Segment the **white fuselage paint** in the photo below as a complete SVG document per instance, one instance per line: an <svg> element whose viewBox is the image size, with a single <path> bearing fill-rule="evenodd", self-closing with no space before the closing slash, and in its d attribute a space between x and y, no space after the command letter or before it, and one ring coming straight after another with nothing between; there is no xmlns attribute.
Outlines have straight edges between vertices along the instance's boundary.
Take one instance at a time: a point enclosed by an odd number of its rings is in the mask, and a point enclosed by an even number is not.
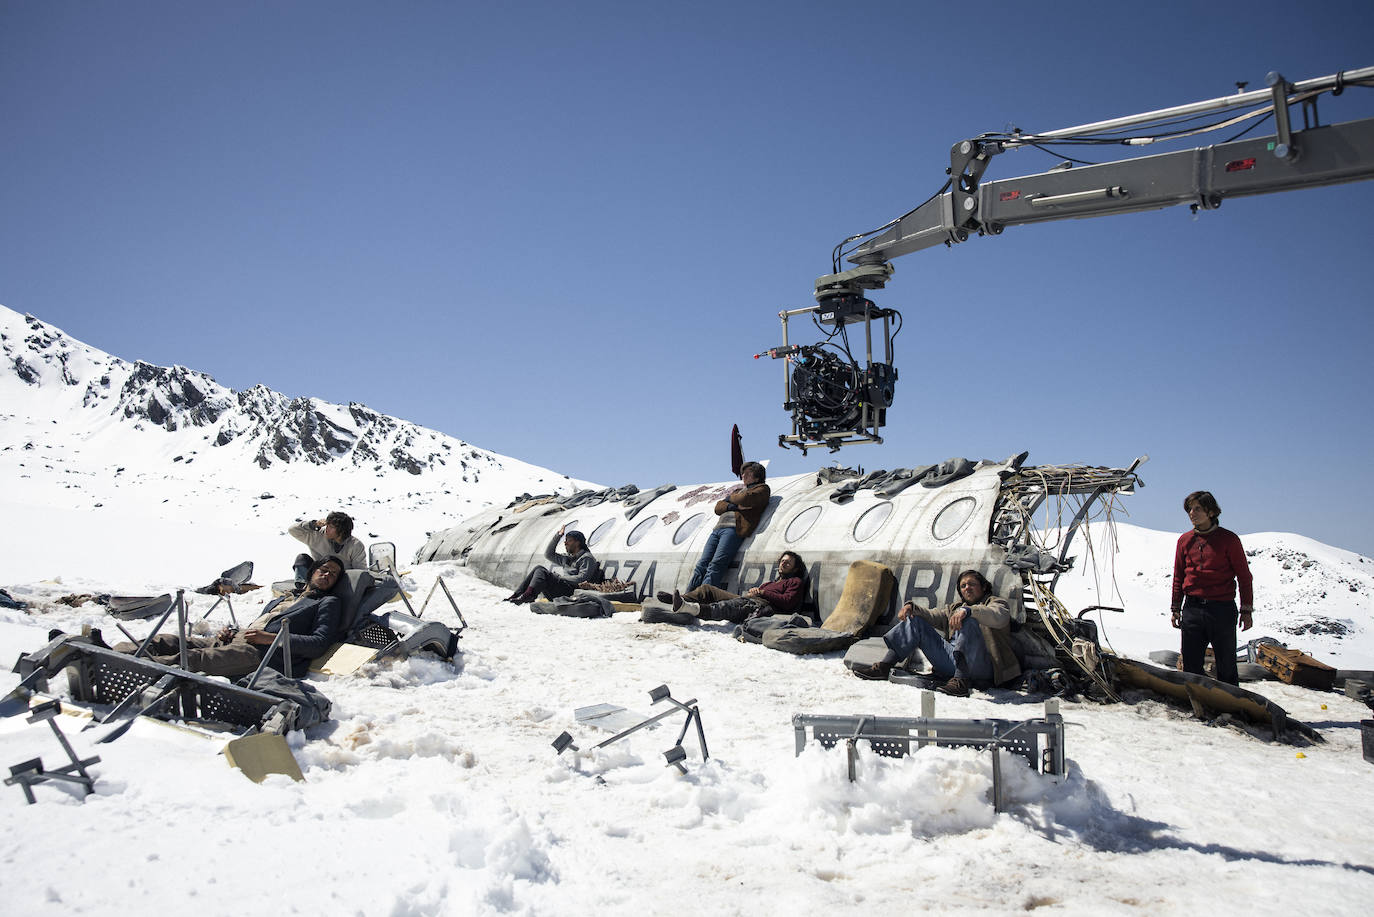
<svg viewBox="0 0 1374 917"><path fill-rule="evenodd" d="M808 567L811 597L823 618L839 599L850 562L862 559L882 563L892 570L899 586L888 613L910 599L927 608L955 601L957 573L968 568L980 570L1019 612L1020 578L1004 564L1005 550L988 539L1005 464L988 464L965 477L934 488L917 483L886 499L866 489L839 503L829 499L843 483L818 483L815 473L771 479L772 498L756 532L743 543L730 568L724 588L739 593L774 578L779 555L786 549L800 554ZM546 563L544 554L561 527L584 532L607 577L633 581L639 596L685 587L715 522L714 503L740 484L730 482L677 488L650 501L628 520L626 503L605 503L564 508L553 502L488 510L436 535L417 553L417 561L457 561L484 579L507 588L514 587L534 564Z"/></svg>

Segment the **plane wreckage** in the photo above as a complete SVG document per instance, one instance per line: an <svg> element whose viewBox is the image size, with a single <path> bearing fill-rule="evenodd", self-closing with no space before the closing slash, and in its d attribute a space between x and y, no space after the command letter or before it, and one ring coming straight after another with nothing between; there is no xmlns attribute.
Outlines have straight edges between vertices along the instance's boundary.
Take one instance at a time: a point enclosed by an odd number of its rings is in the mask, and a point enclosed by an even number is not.
<svg viewBox="0 0 1374 917"><path fill-rule="evenodd" d="M791 414L791 431L779 436L779 446L802 449L878 442L898 382L892 340L901 325L901 313L874 305L867 292L886 287L896 256L1036 223L1147 211L1183 204L1197 211L1213 211L1228 199L1374 178L1374 118L1322 126L1316 104L1322 94L1341 95L1347 86L1374 86L1374 66L1295 83L1271 72L1265 89L1045 133L996 132L957 142L950 148L949 180L924 203L880 228L847 237L832 252L832 272L815 280L815 306L781 312L783 344L760 355L784 360L784 406ZM1089 695L1113 701L1121 684L1151 688L1212 711L1233 713L1274 728L1315 736L1262 697L1193 675L1144 669L1101 648L1093 623L1067 611L1053 593L1057 578L1074 564L1070 548L1093 519L1109 520L1119 498L1142 484L1136 472L1144 457L1125 466L1027 465L1025 453L998 462L952 459L937 465L866 474L835 469L771 479L772 496L761 524L736 555L724 586L738 594L767 580L781 551L797 551L808 563L811 606L822 612L838 602L851 561L874 560L893 571L897 588L868 633L880 633L906 599L928 606L954 601L958 571L977 568L1014 604L1014 616L1054 646L1060 663ZM522 498L434 535L418 553L417 561L456 561L488 581L511 588L538 562L561 528L581 530L608 577L632 583L636 598L684 586L714 524L713 505L738 484L731 482ZM1221 130L1231 136L1218 144L1076 167L1070 158L1044 173L986 182L982 178L999 153L1023 146L1128 149ZM789 319L809 314L826 339L813 345L789 341ZM1236 139L1272 117L1276 133L1252 139ZM863 360L852 353L848 329L863 327Z"/></svg>

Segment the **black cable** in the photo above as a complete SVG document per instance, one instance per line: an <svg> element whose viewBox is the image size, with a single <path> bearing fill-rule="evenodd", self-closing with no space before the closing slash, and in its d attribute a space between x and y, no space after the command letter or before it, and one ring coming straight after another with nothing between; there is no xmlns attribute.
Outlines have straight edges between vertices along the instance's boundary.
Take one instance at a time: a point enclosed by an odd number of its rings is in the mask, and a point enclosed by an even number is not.
<svg viewBox="0 0 1374 917"><path fill-rule="evenodd" d="M1062 154L1047 148L1038 143L1028 142L1024 144L1046 153L1059 159L1085 165L1095 165L1100 163L1079 159Z"/></svg>
<svg viewBox="0 0 1374 917"><path fill-rule="evenodd" d="M1263 116L1250 125L1234 135L1223 140L1222 143L1228 143L1238 139L1263 124L1268 120L1274 116L1272 110Z"/></svg>
<svg viewBox="0 0 1374 917"><path fill-rule="evenodd" d="M845 255L854 250L842 251L843 247L848 243L858 241L883 231L895 225L941 195L952 186L952 178L947 180L940 188L923 202L900 216L877 228L850 236L836 245L832 251L832 273L840 273L842 261Z"/></svg>

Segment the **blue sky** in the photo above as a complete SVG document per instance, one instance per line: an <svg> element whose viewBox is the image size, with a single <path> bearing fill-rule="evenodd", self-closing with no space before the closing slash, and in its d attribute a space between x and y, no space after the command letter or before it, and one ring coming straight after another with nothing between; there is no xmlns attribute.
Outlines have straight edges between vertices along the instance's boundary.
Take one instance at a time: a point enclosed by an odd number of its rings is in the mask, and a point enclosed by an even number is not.
<svg viewBox="0 0 1374 917"><path fill-rule="evenodd" d="M956 455L1121 465L1146 452L1145 489L1124 501L1133 523L1181 531L1183 494L1211 488L1237 531L1291 531L1374 555L1374 500L1363 479L1371 449L1371 182L1239 200L1195 219L1185 209L1043 225L902 257L878 304L903 310L897 392L882 445L802 455L775 446L786 425L780 364L750 358L779 340L778 310L805 306L837 240L901 214L940 187L952 142L1008 125L1044 131L1223 95L1276 69L1294 81L1374 64L1374 3L1038 4L809 3L51 2L0 1L0 300L121 357L198 368L235 389L262 383L289 394L358 401L513 456L608 484L714 481L728 476L728 429L739 423L748 453L782 475L839 461L868 469L921 465ZM1374 90L1356 88L1320 104L1326 122L1374 115ZM1043 170L1057 160L1025 150L994 161L989 180Z"/></svg>

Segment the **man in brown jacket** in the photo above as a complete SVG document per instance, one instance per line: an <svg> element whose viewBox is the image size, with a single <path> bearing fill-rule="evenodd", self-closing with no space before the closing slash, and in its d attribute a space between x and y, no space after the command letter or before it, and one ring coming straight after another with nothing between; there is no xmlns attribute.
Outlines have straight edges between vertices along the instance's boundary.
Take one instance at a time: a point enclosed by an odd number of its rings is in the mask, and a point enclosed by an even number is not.
<svg viewBox="0 0 1374 917"><path fill-rule="evenodd" d="M761 463L750 461L741 465L739 474L742 486L730 492L725 499L717 502L714 511L719 518L705 545L701 556L696 564L685 592L696 588L704 583L723 589L730 563L743 540L753 533L757 527L772 493L765 482L766 472Z"/></svg>
<svg viewBox="0 0 1374 917"><path fill-rule="evenodd" d="M897 662L904 660L919 648L930 662L934 675L945 680L939 690L955 696L968 696L972 685L1000 685L1020 676L1021 670L1010 641L1010 608L1006 600L992 593L990 583L977 570L967 570L961 573L957 582L960 600L931 612L907 601L900 609L898 623L883 637L889 648L883 659L870 665L853 666L852 670L859 678L885 680Z"/></svg>

